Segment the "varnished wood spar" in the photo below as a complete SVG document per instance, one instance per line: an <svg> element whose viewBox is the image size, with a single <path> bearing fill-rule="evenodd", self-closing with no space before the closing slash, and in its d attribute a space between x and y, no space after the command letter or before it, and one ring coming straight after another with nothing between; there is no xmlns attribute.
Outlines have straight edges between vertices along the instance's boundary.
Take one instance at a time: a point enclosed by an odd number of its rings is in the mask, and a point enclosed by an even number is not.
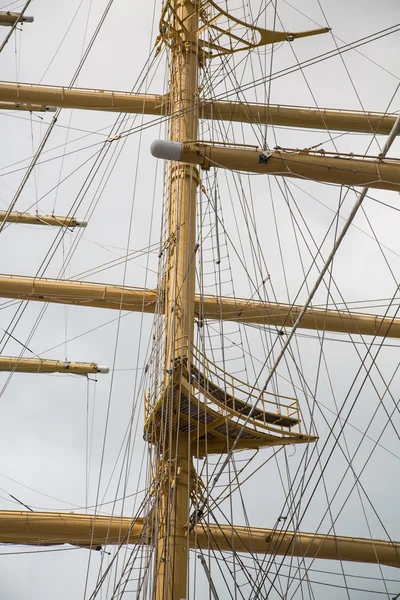
<svg viewBox="0 0 400 600"><path fill-rule="evenodd" d="M93 362L88 363L53 360L38 358L12 357L0 356L0 371L34 373L61 373L86 375L92 373L109 373L109 368L105 366L101 366Z"/></svg>
<svg viewBox="0 0 400 600"><path fill-rule="evenodd" d="M78 220L74 217L69 217L50 215L41 215L18 212L12 212L7 216L7 211L0 211L0 222L6 220L7 222L14 223L34 225L38 225L73 228L78 227L87 227L87 222Z"/></svg>
<svg viewBox="0 0 400 600"><path fill-rule="evenodd" d="M164 312L163 298L154 290L80 281L71 281L2 275L0 279L0 297L4 298L26 300L88 307L149 313ZM195 316L200 322L204 319L233 321L251 324L291 328L302 308L299 304L292 306L288 304L222 297L196 295L194 305ZM298 327L305 329L367 335L385 336L391 338L400 338L400 319L375 315L315 308L308 308Z"/></svg>
<svg viewBox="0 0 400 600"><path fill-rule="evenodd" d="M102 545L123 543L124 539L128 543L137 543L143 528L143 520L139 519L134 522L128 518L111 516L48 512L4 511L0 511L0 542L14 544L55 545L68 544L95 548Z"/></svg>
<svg viewBox="0 0 400 600"><path fill-rule="evenodd" d="M389 134L397 116L383 113L338 110L327 108L318 108L260 104L251 102L247 103L220 100L200 103L200 118L248 123L270 124L284 127L329 130L346 131L360 133L366 133Z"/></svg>
<svg viewBox="0 0 400 600"><path fill-rule="evenodd" d="M148 290L141 288L128 287L124 288L120 286L94 283L82 281L65 281L53 279L33 278L14 276L0 276L0 297L21 299L62 304L69 304L82 306L150 313L154 313L158 310L163 313L163 308L158 309L157 294L156 290Z"/></svg>
<svg viewBox="0 0 400 600"><path fill-rule="evenodd" d="M151 150L154 156L168 160L172 158L187 163L200 166L204 169L214 167L238 171L289 177L341 185L354 186L360 186L377 189L400 191L400 160L372 158L352 158L346 155L333 155L310 152L306 150L292 151L278 150L271 152L267 152L257 149L193 143L175 144L159 140L152 144Z"/></svg>
<svg viewBox="0 0 400 600"><path fill-rule="evenodd" d="M140 94L131 94L127 92L96 89L72 88L56 86L36 85L24 83L0 82L0 100L8 103L13 102L40 105L48 105L60 108L82 109L139 114L160 115L167 113L168 97L162 95Z"/></svg>
<svg viewBox="0 0 400 600"><path fill-rule="evenodd" d="M11 12L7 12L1 11L0 14L0 26L13 26L16 22L25 23L32 23L34 19L30 16L25 16L20 13Z"/></svg>
<svg viewBox="0 0 400 600"><path fill-rule="evenodd" d="M195 528L188 541L190 548L195 549L232 551L270 555L303 557L369 563L400 567L400 543L380 540L288 531L281 533L275 529L269 529L230 525L199 525ZM66 544L91 548L107 545L130 544L149 544L153 534L144 524L144 519L140 518L133 520L126 517L96 516L80 514L16 511L0 511L0 543L30 544L42 546Z"/></svg>
<svg viewBox="0 0 400 600"><path fill-rule="evenodd" d="M200 118L248 123L270 124L287 127L345 131L360 133L375 133L385 135L389 133L396 119L396 115L374 112L349 111L326 108L319 108L261 104L219 100L205 100L191 106L186 111L198 110ZM25 83L1 82L0 87L0 108L39 111L49 106L64 108L151 115L156 116L169 115L171 111L168 95L132 94L120 91L36 85Z"/></svg>
<svg viewBox="0 0 400 600"><path fill-rule="evenodd" d="M51 107L43 105L37 105L15 102L0 102L0 110L12 110L30 112L56 112L56 107Z"/></svg>
<svg viewBox="0 0 400 600"><path fill-rule="evenodd" d="M224 525L216 525L204 526L198 525L196 529L197 543L198 547L226 551L248 552L260 554L307 558L315 558L378 564L400 567L400 543L396 542L339 536L288 531L282 533L273 529L266 529L251 527Z"/></svg>

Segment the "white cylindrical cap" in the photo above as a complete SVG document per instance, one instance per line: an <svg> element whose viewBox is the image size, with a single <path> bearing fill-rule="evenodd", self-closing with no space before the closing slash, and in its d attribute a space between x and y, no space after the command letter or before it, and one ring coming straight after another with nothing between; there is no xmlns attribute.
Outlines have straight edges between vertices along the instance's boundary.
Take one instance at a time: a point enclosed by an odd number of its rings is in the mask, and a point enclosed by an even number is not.
<svg viewBox="0 0 400 600"><path fill-rule="evenodd" d="M179 142L174 142L162 140L155 140L151 145L151 153L154 157L166 160L170 160L179 161L182 154L183 144Z"/></svg>
<svg viewBox="0 0 400 600"><path fill-rule="evenodd" d="M86 228L88 224L88 222L86 221L76 221L76 227Z"/></svg>
<svg viewBox="0 0 400 600"><path fill-rule="evenodd" d="M30 23L34 22L34 17L32 16L23 16L21 20L23 22Z"/></svg>
<svg viewBox="0 0 400 600"><path fill-rule="evenodd" d="M97 368L97 372L100 373L106 374L109 373L109 367L105 366L98 365Z"/></svg>

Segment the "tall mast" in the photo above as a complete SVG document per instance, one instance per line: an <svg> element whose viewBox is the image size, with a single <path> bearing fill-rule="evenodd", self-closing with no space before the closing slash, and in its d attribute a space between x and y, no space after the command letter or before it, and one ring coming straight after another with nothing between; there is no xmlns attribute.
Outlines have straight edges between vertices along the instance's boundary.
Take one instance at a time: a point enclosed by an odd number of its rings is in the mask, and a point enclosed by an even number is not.
<svg viewBox="0 0 400 600"><path fill-rule="evenodd" d="M178 362L190 361L194 327L195 286L196 191L198 183L198 172L196 167L173 161L170 166L168 198L168 251L165 280L165 374L164 386L166 411L173 411L179 391L175 391L175 383L169 374ZM160 441L159 472L163 478L157 510L158 536L156 559L155 600L186 599L189 555L187 528L189 508L189 471L192 458L190 452L190 440L187 434L179 433L179 419L171 418L164 439ZM198 121L196 107L198 90L198 49L197 40L198 18L198 1L174 0L170 7L171 60L170 73L170 107L173 117L170 124L170 139L174 142L197 139Z"/></svg>
<svg viewBox="0 0 400 600"><path fill-rule="evenodd" d="M196 191L198 183L198 170L189 165L172 162L170 168L168 208L168 237L169 247L165 290L166 302L167 351L167 367L171 366L170 361L185 356L189 358L191 344L193 340L195 285L195 260L194 256L196 229ZM177 142L187 141L198 137L198 117L195 108L197 101L198 51L197 44L197 25L198 19L197 4L188 0L175 0L173 13L175 20L170 26L176 33L172 39L171 58L171 80L170 97L172 118L170 128L171 141Z"/></svg>

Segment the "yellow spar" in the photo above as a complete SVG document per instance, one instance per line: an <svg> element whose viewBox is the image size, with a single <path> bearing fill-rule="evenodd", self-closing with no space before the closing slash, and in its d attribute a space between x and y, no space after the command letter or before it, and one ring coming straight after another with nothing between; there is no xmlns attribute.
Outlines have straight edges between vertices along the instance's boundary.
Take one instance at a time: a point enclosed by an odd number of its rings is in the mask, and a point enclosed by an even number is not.
<svg viewBox="0 0 400 600"><path fill-rule="evenodd" d="M7 211L0 211L0 222L5 221L13 223L35 225L39 225L74 228L78 227L82 228L87 226L87 222L78 220L74 217L70 217L50 215L45 215L31 214L19 212L12 212L7 216Z"/></svg>
<svg viewBox="0 0 400 600"><path fill-rule="evenodd" d="M360 186L372 188L400 191L400 161L395 159L367 158L353 158L349 155L330 154L306 150L299 150L287 151L278 149L274 151L266 151L255 148L231 147L191 142L183 143L158 140L152 143L151 150L153 156L167 160L178 161L200 166L204 169L214 167L232 170L288 177L351 186Z"/></svg>
<svg viewBox="0 0 400 600"><path fill-rule="evenodd" d="M43 105L37 105L24 103L14 102L4 102L0 101L0 110L12 110L30 112L56 112L56 107L51 107Z"/></svg>
<svg viewBox="0 0 400 600"><path fill-rule="evenodd" d="M198 524L194 529L189 539L190 549L209 549L249 553L294 556L302 558L316 558L378 564L400 567L400 543L380 540L288 531L231 525ZM150 544L151 537L151 529L144 518L133 519L126 517L47 512L7 511L0 511L0 543L30 544L42 546L68 544L96 549L104 545L133 544Z"/></svg>
<svg viewBox="0 0 400 600"><path fill-rule="evenodd" d="M156 290L103 284L90 282L0 275L0 297L79 306L148 313L152 314L164 311L163 296ZM295 322L302 308L298 305L234 298L195 295L195 317L201 324L202 319L232 321L257 325L275 326L280 328L291 327ZM306 329L395 338L400 338L400 319L387 316L332 310L317 307L307 309L298 327Z"/></svg>
<svg viewBox="0 0 400 600"><path fill-rule="evenodd" d="M324 108L303 107L221 100L206 100L199 101L196 105L190 106L185 110L190 113L197 109L200 118L207 119L251 123L268 124L298 128L346 131L361 133L374 133L385 135L389 133L396 119L396 115L376 112L339 110ZM26 83L0 82L0 108L37 111L49 110L49 107L117 112L155 116L167 116L171 114L169 95L135 94L121 91L81 88L73 88L45 85L35 85Z"/></svg>
<svg viewBox="0 0 400 600"><path fill-rule="evenodd" d="M0 11L0 26L13 26L16 22L27 23L32 23L35 19L31 16L25 16L20 13L10 12L6 12Z"/></svg>
<svg viewBox="0 0 400 600"><path fill-rule="evenodd" d="M87 363L53 360L38 358L14 357L0 356L0 371L34 373L56 373L77 374L86 375L92 373L109 373L109 368L105 366L101 366L93 362Z"/></svg>

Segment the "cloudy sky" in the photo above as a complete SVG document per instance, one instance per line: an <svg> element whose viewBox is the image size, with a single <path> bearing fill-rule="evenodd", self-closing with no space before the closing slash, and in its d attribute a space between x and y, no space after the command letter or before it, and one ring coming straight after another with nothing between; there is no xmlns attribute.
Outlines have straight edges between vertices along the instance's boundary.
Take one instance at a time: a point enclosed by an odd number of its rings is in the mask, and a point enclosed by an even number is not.
<svg viewBox="0 0 400 600"><path fill-rule="evenodd" d="M4 301L0 314L3 355L31 355L109 365L111 374L90 378L56 375L1 374L0 509L24 510L9 494L34 510L90 512L95 505L128 495L114 506L117 514L133 515L143 495L133 495L146 486L146 448L142 439L144 382L143 369L152 339L152 316L103 310L32 303L26 306ZM123 141L113 143L87 189L91 170L119 115L63 109L40 161L18 200L17 210L63 215L76 205L78 218L90 220L87 229L63 234L50 228L12 225L1 232L0 271L5 274L73 278L151 288L157 285L158 247L163 207L163 166L149 155L151 141L167 136L165 123L141 128L151 117L131 116L119 126L136 130ZM292 347L295 358L282 365L275 383L283 394L297 388L306 426L311 421L307 401L315 402L315 421L322 448L341 405L357 400L337 448L331 439L317 467L321 469L331 448L334 452L301 526L305 531L328 531L336 518L336 534L380 538L400 539L400 524L397 511L399 454L395 403L399 396L398 352L396 339L382 349L365 384L355 375L371 341L331 334L322 347L317 335L302 333ZM293 180L284 187L273 179L217 173L219 212L225 228L219 239L224 269L223 294L257 298L260 293L285 301L303 301L318 272L312 267L306 285L302 285L318 245L326 258L336 233L332 221L343 197L338 187ZM398 55L400 36L396 33L347 53L249 90L246 99L283 104L394 112L400 108ZM277 47L271 59L271 50L255 52L245 63L238 53L223 70L214 62L203 83L213 82L215 94L227 93L244 85L266 73L277 71L397 24L400 15L397 1L341 0L307 0L300 3L279 1L277 29L295 31L329 25L334 33ZM315 303L347 302L352 309L383 314L397 287L400 271L399 216L395 192L372 192L335 260L330 297L322 285ZM33 0L28 11L36 20L15 33L0 56L2 80L68 86L108 3L103 0L71 0L67 3ZM75 85L92 88L165 94L168 84L163 53L142 76L157 35L161 3L115 0ZM68 547L53 549L1 547L1 599L88 598L111 556ZM282 512L288 485L307 451L301 446L280 454L242 486L243 496L223 505L230 519L243 525L247 514L253 526L273 527ZM9 205L34 152L46 132L52 114L1 113L1 145L0 200L3 211ZM271 335L251 328L226 325L224 343L234 369L248 375L250 382L265 380L269 365L263 366ZM268 127L267 145L295 148L315 146L333 151L379 154L378 143L367 136L309 131ZM205 293L218 293L214 255L216 239L206 200L198 200L204 211L204 271ZM259 145L265 128L204 124L201 131L204 139L221 139ZM310 579L376 591L376 598L398 594L400 585L309 573ZM260 3L224 2L239 18L256 19ZM365 598L364 592L336 590L313 584L312 592L332 598ZM363 440L352 465L356 474L362 473L363 490L355 485L351 470L334 495L347 466L346 452L352 455ZM382 577L381 569L345 564L346 573ZM259 26L273 27L272 2L258 19ZM341 572L341 565L316 560L311 568ZM248 472L271 457L273 451L264 448L254 460ZM300 593L295 584L286 597L313 597L305 585ZM345 218L356 196L350 192L339 213ZM218 570L214 567L221 598L228 597ZM1 10L19 9L23 3L2 4ZM309 390L302 389L297 367L301 368ZM198 584L192 598L208 598ZM395 569L383 568L386 578L396 579ZM111 269L104 264L119 257L123 261ZM113 505L102 504L100 512L111 513ZM101 597L111 597L112 579ZM389 155L399 156L399 143L395 143ZM123 260L129 252L141 250L130 261ZM333 514L325 516L328 497ZM203 185L212 187L214 174ZM217 324L208 334L221 332ZM251 458L246 452L238 460Z"/></svg>

